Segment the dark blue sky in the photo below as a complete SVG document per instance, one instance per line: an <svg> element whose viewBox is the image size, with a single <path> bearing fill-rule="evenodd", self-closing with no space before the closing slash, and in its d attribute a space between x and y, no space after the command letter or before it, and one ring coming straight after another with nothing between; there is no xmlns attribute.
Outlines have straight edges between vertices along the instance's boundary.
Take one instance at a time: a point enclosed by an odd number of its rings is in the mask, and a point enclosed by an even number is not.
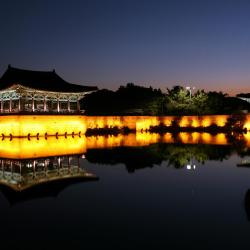
<svg viewBox="0 0 250 250"><path fill-rule="evenodd" d="M62 77L71 82L94 85L107 88L115 89L120 85L129 82L133 82L147 86L161 87L163 90L176 84L185 85L191 85L209 90L220 90L231 93L246 91L250 93L250 1L230 0L205 1L179 0L166 1L152 0L94 0L70 1L24 0L20 1L2 0L0 10L0 75L4 72L9 63L17 67L38 70L50 70L54 68Z"/></svg>

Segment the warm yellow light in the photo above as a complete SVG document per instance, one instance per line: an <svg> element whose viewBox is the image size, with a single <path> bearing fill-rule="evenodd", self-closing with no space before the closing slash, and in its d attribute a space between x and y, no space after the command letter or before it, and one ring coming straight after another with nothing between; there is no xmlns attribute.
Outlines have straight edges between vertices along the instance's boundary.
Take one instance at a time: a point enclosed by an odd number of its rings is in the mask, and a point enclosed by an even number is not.
<svg viewBox="0 0 250 250"><path fill-rule="evenodd" d="M191 121L191 126L194 127L200 127L200 119L198 117L194 117L196 118Z"/></svg>
<svg viewBox="0 0 250 250"><path fill-rule="evenodd" d="M108 148L124 146L131 147L142 146L146 146L157 142L174 143L175 139L171 133L167 133L162 136L158 134L144 133L138 132L134 134L113 136L95 136L89 137L81 136L83 137L74 136L76 137L69 136L66 138L63 136L59 136L57 140L56 136L51 136L46 139L41 137L38 141L35 136L29 140L26 138L15 138L11 140L8 139L0 140L0 158L20 159L48 157L52 156L65 155L84 154L88 149L101 148ZM224 145L228 144L225 134L212 135L208 133L188 133L179 133L179 140L185 144L196 144L200 143L207 144ZM248 147L250 147L250 133L244 134L244 136Z"/></svg>
<svg viewBox="0 0 250 250"><path fill-rule="evenodd" d="M136 142L138 146L143 146L148 145L150 144L159 142L160 138L160 135L155 133L144 133L146 132L142 133L138 132L136 134Z"/></svg>
<svg viewBox="0 0 250 250"><path fill-rule="evenodd" d="M163 125L167 126L171 126L172 122L174 119L174 117L172 116L163 116L165 117L160 117L160 121Z"/></svg>
<svg viewBox="0 0 250 250"><path fill-rule="evenodd" d="M65 155L82 154L86 152L86 141L85 137L67 137L59 136L58 139L52 135L46 139L42 138L38 140L36 138L32 138L29 140L25 138L15 138L12 140L4 139L6 140L0 140L0 158L20 159L35 158L55 156L61 155Z"/></svg>
<svg viewBox="0 0 250 250"><path fill-rule="evenodd" d="M116 127L121 128L125 125L124 124L122 120L122 116L90 116L86 117L85 115L84 119L86 126L86 127L91 129L98 128L103 128L107 127L109 128Z"/></svg>
<svg viewBox="0 0 250 250"><path fill-rule="evenodd" d="M179 125L181 127L186 127L190 126L190 122L189 117L184 116L184 117L181 118Z"/></svg>
<svg viewBox="0 0 250 250"><path fill-rule="evenodd" d="M227 121L227 118L230 116L224 115L217 115L219 116L214 116L214 121L215 119L214 123L218 126L225 126L225 125Z"/></svg>
<svg viewBox="0 0 250 250"><path fill-rule="evenodd" d="M27 137L28 135L33 136L37 136L38 133L40 137L41 136L45 136L45 134L50 135L64 135L65 133L70 134L75 133L73 134L78 134L80 131L83 135L86 131L86 126L83 117L79 116L48 115L11 115L9 116L0 116L0 135L9 136L11 135L15 137Z"/></svg>
<svg viewBox="0 0 250 250"><path fill-rule="evenodd" d="M169 126L174 117L168 116L163 117L145 116L110 116L104 117L94 116L90 117L73 115L8 115L0 117L0 135L18 137L30 137L39 135L39 141L35 139L33 143L24 143L19 146L7 138L0 142L0 149L2 153L19 156L21 147L24 151L48 147L49 150L52 150L52 156L57 149L52 149L53 146L58 148L57 154L67 146L70 148L70 139L60 145L58 144L49 143L52 139L45 140L45 135L68 135L68 139L73 134L78 136L81 131L82 139L82 143L86 144L86 148L128 146L138 146L147 145L161 141L169 142L170 143L174 141L170 133L163 136L156 134L145 133L145 130L150 128L150 126L156 126L162 123ZM206 127L215 124L222 127L226 123L228 116L224 115L215 115L213 116L182 116L180 123L181 126L202 126ZM220 144L226 144L227 142L225 135L219 134L216 136L206 133L180 133L180 139L185 143L197 143ZM138 130L135 134L112 136L105 137L101 136L88 138L87 139L83 136L87 128L103 128L107 126L110 127L125 127ZM247 116L245 127L250 128L250 116ZM244 136L250 146L250 137L248 134ZM36 157L35 154L28 152L32 157ZM45 151L39 155L45 155ZM60 140L53 142L55 143L60 142ZM140 133L142 129L144 132Z"/></svg>
<svg viewBox="0 0 250 250"><path fill-rule="evenodd" d="M206 117L202 118L201 122L201 126L204 127L210 127L208 126L212 125L212 118L208 116L204 116Z"/></svg>
<svg viewBox="0 0 250 250"><path fill-rule="evenodd" d="M227 143L227 139L225 134L221 133L220 133L216 135L214 140L214 144L219 145L226 145Z"/></svg>
<svg viewBox="0 0 250 250"><path fill-rule="evenodd" d="M147 130L151 127L149 126L158 126L160 123L159 118L154 116L150 117L152 116L146 116L142 117L138 117L137 121L136 122L136 130L139 131L143 130Z"/></svg>
<svg viewBox="0 0 250 250"><path fill-rule="evenodd" d="M167 143L173 143L174 141L173 135L170 133L165 133L162 137L162 139L161 137L162 142Z"/></svg>
<svg viewBox="0 0 250 250"><path fill-rule="evenodd" d="M213 141L213 136L211 134L207 133L202 133L201 136L201 142L205 144L211 144Z"/></svg>
<svg viewBox="0 0 250 250"><path fill-rule="evenodd" d="M246 146L250 148L250 132L246 133L248 134L244 134L244 138L246 142Z"/></svg>
<svg viewBox="0 0 250 250"><path fill-rule="evenodd" d="M192 135L192 139L194 143L199 143L200 141L201 133L195 132L193 132Z"/></svg>
<svg viewBox="0 0 250 250"><path fill-rule="evenodd" d="M180 134L179 132L179 137L182 143L191 143L192 142L191 138L191 134L190 133L182 132Z"/></svg>

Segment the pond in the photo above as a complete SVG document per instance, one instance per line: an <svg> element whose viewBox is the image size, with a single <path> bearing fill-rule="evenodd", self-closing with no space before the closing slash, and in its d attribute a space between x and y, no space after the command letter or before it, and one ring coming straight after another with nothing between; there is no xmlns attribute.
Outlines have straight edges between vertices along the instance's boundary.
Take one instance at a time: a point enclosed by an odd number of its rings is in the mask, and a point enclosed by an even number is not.
<svg viewBox="0 0 250 250"><path fill-rule="evenodd" d="M250 153L248 134L240 138L229 138L221 135L193 134L187 134L156 136L151 134L101 137L52 138L36 140L18 139L0 142L1 171L0 180L1 243L12 248L42 249L66 247L73 249L141 249L145 248L160 249L249 249L250 223Z"/></svg>

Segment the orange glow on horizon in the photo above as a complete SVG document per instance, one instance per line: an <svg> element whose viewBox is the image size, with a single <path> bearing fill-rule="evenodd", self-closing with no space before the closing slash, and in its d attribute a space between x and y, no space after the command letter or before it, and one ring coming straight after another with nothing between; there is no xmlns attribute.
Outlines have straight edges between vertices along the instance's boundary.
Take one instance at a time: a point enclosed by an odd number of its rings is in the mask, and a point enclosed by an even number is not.
<svg viewBox="0 0 250 250"><path fill-rule="evenodd" d="M180 142L190 144L196 144L200 143L207 144L225 145L228 144L225 134L212 135L208 133L179 133L177 138L174 138L172 134L168 133L162 135L155 133L149 133L144 131L152 126L156 126L162 123L169 126L174 117L152 117L148 116L140 117L136 116L112 117L99 117L71 116L55 115L51 116L39 115L34 116L32 115L15 116L10 115L8 116L1 116L0 121L0 132L7 136L11 134L14 136L27 136L29 134L35 137L21 139L14 138L11 140L7 138L0 141L0 158L7 158L20 159L31 158L35 158L60 155L83 154L90 148L106 148L124 146L145 146L159 142L169 143ZM93 129L97 126L102 127L107 125L111 127L115 126L122 127L126 126L132 129L136 129L136 133L125 135L120 134L116 136L112 135L106 136L85 137L84 134L90 124ZM188 116L180 118L183 126L189 126L190 123L193 126L208 126L214 123L220 126L224 125L229 116L205 116L201 117L195 116ZM52 136L48 136L46 141L44 137L45 133L49 135L65 135L66 131L69 137L60 136L57 138ZM250 132L244 135L248 147L250 147ZM250 115L247 118L245 126L250 130ZM79 132L83 135L80 139L78 136ZM39 133L39 141L35 136ZM70 136L74 131L75 136Z"/></svg>

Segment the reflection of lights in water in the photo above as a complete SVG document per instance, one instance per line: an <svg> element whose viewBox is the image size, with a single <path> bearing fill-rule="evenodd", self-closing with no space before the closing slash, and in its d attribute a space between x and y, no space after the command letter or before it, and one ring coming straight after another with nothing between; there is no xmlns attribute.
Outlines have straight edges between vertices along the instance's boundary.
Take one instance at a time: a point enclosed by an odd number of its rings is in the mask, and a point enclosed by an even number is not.
<svg viewBox="0 0 250 250"><path fill-rule="evenodd" d="M60 155L72 155L76 154L83 155L89 149L100 148L108 148L125 146L128 147L145 146L159 142L166 143L171 143L180 142L184 144L203 144L226 145L230 144L228 143L226 135L221 133L216 135L212 135L208 133L197 133L199 132L189 133L183 132L179 133L178 137L170 133L162 135L155 133L138 132L125 135L95 136L88 137L82 136L81 137L77 136L67 136L67 138L60 136L57 138L52 136L47 138L41 138L38 140L35 138L26 139L26 138L19 139L17 138L0 140L0 158L20 159L35 158ZM250 133L248 133L243 135L242 139L246 140L246 146L250 148Z"/></svg>
<svg viewBox="0 0 250 250"><path fill-rule="evenodd" d="M174 141L173 135L170 133L165 133L162 137L162 139L161 137L162 142L169 143L173 143Z"/></svg>
<svg viewBox="0 0 250 250"><path fill-rule="evenodd" d="M187 170L195 170L196 169L196 165L194 164L187 164L186 167Z"/></svg>
<svg viewBox="0 0 250 250"><path fill-rule="evenodd" d="M0 158L20 159L35 158L51 156L62 155L79 154L83 154L86 150L86 140L84 136L80 138L77 136L73 138L69 137L66 138L62 136L57 138L55 137L48 137L47 140L44 138L40 138L38 141L35 137L28 141L25 137L21 139L15 138L12 140L0 140Z"/></svg>
<svg viewBox="0 0 250 250"><path fill-rule="evenodd" d="M227 139L225 134L221 133L220 133L216 135L215 138L215 144L219 145L222 144L222 145L227 144Z"/></svg>
<svg viewBox="0 0 250 250"><path fill-rule="evenodd" d="M246 146L249 147L250 147L250 133L249 132L243 135L243 136L246 141Z"/></svg>
<svg viewBox="0 0 250 250"><path fill-rule="evenodd" d="M160 136L159 134L155 133L142 133L138 132L137 134L136 132L136 142L138 146L148 145L150 144L159 142Z"/></svg>
<svg viewBox="0 0 250 250"><path fill-rule="evenodd" d="M38 184L46 183L55 181L59 181L68 179L72 181L79 181L81 177L81 179L88 179L97 180L97 177L93 174L87 172L80 166L79 155L72 156L56 156L48 158L40 158L35 160L29 159L21 160L1 159L0 162L1 166L0 177L0 184L4 185L11 188L16 191L23 191L32 187Z"/></svg>

